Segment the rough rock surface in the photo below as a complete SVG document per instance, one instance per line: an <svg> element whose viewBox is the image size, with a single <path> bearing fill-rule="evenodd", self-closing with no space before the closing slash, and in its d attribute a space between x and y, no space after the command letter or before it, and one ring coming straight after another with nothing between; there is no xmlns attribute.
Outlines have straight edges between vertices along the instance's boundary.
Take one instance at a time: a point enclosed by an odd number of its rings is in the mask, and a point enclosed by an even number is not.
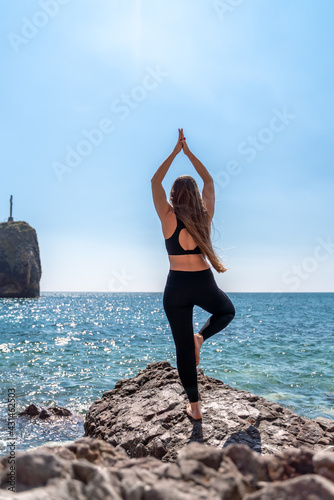
<svg viewBox="0 0 334 500"><path fill-rule="evenodd" d="M179 379L177 370L167 362L163 361L150 364L135 377L118 381L113 389L104 393L102 398L95 401L87 412L84 427L86 436L101 439L115 446L122 446L130 457L137 457L153 456L165 462L175 460L178 451L191 441L209 444L221 448L233 443L245 444L258 453L274 453L288 446L298 448L305 446L315 450L325 449L334 451L334 432L332 420L322 418L315 421L299 416L278 404L266 400L254 394L232 388L221 381L207 376L198 367L198 378L202 412L202 419L197 421L188 416L185 410L187 398Z"/></svg>
<svg viewBox="0 0 334 500"><path fill-rule="evenodd" d="M8 455L0 460L0 500L15 498L26 500L122 500L274 500L332 500L334 496L333 474L334 470L334 452L315 452L307 448L289 448L279 453L261 456L246 445L234 444L221 448L194 442L188 444L178 452L175 462L163 462L155 457L129 458L122 448L116 449L111 445L101 440L86 437L71 443L53 447L43 446L27 452L18 452L16 456L15 471L11 477L15 494L8 490L8 476L9 472Z"/></svg>
<svg viewBox="0 0 334 500"><path fill-rule="evenodd" d="M23 221L13 221L0 224L0 297L4 298L9 297L38 297L40 293L41 266L38 242L36 232L29 224Z"/></svg>

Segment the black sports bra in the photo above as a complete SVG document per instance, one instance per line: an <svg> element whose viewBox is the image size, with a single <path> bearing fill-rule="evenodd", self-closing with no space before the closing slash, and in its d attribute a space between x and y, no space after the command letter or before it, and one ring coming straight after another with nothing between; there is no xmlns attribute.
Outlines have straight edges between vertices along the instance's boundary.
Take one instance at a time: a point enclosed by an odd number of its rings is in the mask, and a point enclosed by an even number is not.
<svg viewBox="0 0 334 500"><path fill-rule="evenodd" d="M177 221L177 226L173 234L169 239L165 239L165 243L168 255L179 255L196 254L200 254L201 251L198 245L192 250L186 250L182 248L179 242L179 236L180 232L185 226L181 220L176 217Z"/></svg>

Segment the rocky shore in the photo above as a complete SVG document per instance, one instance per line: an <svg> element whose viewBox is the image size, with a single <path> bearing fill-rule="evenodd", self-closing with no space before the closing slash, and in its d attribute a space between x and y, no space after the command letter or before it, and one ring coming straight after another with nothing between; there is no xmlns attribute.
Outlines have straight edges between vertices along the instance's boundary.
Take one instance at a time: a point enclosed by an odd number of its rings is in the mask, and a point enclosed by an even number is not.
<svg viewBox="0 0 334 500"><path fill-rule="evenodd" d="M1 481L0 500L15 498L25 500L198 500L334 500L334 453L323 451L315 452L305 447L299 448L289 448L274 454L260 455L252 450L246 445L234 444L221 448L192 441L180 450L174 462L163 462L155 457L129 458L121 447L117 448L101 440L84 437L70 444L51 447L43 446L28 452L18 453L16 459L15 486L17 494L7 490L9 469L7 457L0 460L0 473Z"/></svg>
<svg viewBox="0 0 334 500"><path fill-rule="evenodd" d="M23 500L68 500L112 499L117 500L292 500L334 500L334 421L322 417L313 421L297 415L285 408L246 391L240 391L230 387L219 380L207 376L198 368L198 376L203 418L199 421L192 420L185 411L187 400L176 370L167 361L150 364L135 377L118 381L113 389L108 391L90 407L85 420L85 436L73 442L39 447L29 451L16 453L14 476L11 472L8 455L0 460L0 500L19 498ZM23 413L37 419L40 414L31 405ZM10 478L14 481L16 494L8 490ZM52 412L66 417L66 409L62 408Z"/></svg>

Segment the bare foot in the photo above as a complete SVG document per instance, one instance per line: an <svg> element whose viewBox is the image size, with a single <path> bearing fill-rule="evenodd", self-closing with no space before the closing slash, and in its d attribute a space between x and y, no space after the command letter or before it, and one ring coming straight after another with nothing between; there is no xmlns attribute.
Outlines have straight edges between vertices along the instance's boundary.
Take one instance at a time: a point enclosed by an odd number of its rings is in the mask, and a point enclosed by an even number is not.
<svg viewBox="0 0 334 500"><path fill-rule="evenodd" d="M188 403L186 409L187 414L191 417L196 420L200 420L202 417L199 405L199 402L194 402L196 403Z"/></svg>
<svg viewBox="0 0 334 500"><path fill-rule="evenodd" d="M201 334L197 333L193 335L194 336L195 352L196 366L198 366L200 361L200 349L204 340Z"/></svg>

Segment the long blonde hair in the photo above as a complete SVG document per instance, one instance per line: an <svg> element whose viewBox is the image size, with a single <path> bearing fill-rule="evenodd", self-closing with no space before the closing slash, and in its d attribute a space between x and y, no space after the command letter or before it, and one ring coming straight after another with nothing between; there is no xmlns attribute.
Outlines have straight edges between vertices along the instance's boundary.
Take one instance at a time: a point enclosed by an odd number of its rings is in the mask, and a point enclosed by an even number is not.
<svg viewBox="0 0 334 500"><path fill-rule="evenodd" d="M211 233L211 227L209 214L204 206L202 198L195 180L190 175L182 175L175 180L172 186L170 194L170 199L175 215L184 223L187 230L199 247L203 255L207 257L214 268L217 272L222 273L227 270L214 250L212 245L210 233Z"/></svg>

